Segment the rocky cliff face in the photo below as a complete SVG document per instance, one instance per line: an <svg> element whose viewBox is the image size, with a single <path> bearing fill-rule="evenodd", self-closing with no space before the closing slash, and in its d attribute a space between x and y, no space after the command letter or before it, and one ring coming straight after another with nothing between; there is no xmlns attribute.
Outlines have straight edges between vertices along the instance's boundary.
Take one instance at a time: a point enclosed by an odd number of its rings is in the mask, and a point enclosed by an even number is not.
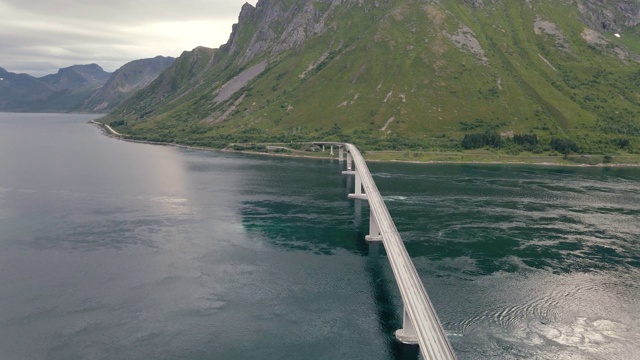
<svg viewBox="0 0 640 360"><path fill-rule="evenodd" d="M274 55L301 45L311 38L326 31L325 22L326 16L330 11L323 13L319 8L332 6L343 1L329 0L307 0L290 2L274 0L259 0L255 7L247 3L243 6L239 16L238 24L234 25L231 37L228 42L221 50L226 51L233 56L238 56L238 64L243 65L249 62L257 56L267 54Z"/></svg>
<svg viewBox="0 0 640 360"><path fill-rule="evenodd" d="M608 32L619 33L640 24L640 3L636 1L624 0L584 0L577 3L578 7L583 16L582 19L586 25L596 30L603 32Z"/></svg>

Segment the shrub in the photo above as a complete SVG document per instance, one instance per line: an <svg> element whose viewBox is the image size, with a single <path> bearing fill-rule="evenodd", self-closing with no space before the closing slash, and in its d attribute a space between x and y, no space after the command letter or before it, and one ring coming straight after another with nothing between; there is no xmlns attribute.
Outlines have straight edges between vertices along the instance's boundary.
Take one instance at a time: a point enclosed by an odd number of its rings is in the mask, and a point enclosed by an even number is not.
<svg viewBox="0 0 640 360"><path fill-rule="evenodd" d="M484 136L481 134L474 133L472 134L465 134L465 135L462 142L462 147L465 149L472 149L484 147L486 145Z"/></svg>
<svg viewBox="0 0 640 360"><path fill-rule="evenodd" d="M538 143L538 136L535 134L515 134L513 138L514 143L518 144L519 145L527 145L536 146Z"/></svg>
<svg viewBox="0 0 640 360"><path fill-rule="evenodd" d="M556 138L552 139L550 144L551 148L561 153L566 154L567 154L571 152L578 152L579 150L578 146L572 140L568 139L565 139Z"/></svg>
<svg viewBox="0 0 640 360"><path fill-rule="evenodd" d="M618 139L614 139L613 141L615 145L619 148L626 148L630 146L630 140L625 138L620 138Z"/></svg>
<svg viewBox="0 0 640 360"><path fill-rule="evenodd" d="M489 131L485 132L486 141L487 145L497 148L501 147L502 143L502 139L500 135L495 131Z"/></svg>
<svg viewBox="0 0 640 360"><path fill-rule="evenodd" d="M502 139L500 135L495 131L488 131L484 133L475 133L465 134L461 144L464 149L470 149L481 148L485 146L491 146L495 148L498 148L502 146Z"/></svg>

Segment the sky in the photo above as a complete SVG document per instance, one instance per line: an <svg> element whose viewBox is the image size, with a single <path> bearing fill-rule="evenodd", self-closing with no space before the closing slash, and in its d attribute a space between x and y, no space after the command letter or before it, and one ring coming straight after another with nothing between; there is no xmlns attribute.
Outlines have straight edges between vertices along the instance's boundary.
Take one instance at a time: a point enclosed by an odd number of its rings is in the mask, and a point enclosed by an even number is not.
<svg viewBox="0 0 640 360"><path fill-rule="evenodd" d="M112 72L129 61L153 57L158 55L178 57L182 52L200 46L217 48L228 40L233 24L237 22L242 5L247 2L255 6L257 0L52 0L0 0L0 67L15 73L26 73L38 77L54 73L60 68L78 64L98 63L105 71Z"/></svg>

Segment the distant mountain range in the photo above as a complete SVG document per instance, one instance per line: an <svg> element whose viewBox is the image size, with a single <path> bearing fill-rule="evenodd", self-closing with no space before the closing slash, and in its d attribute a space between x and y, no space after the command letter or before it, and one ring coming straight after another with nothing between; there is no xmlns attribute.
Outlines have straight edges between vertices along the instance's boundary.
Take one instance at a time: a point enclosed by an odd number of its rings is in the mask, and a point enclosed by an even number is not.
<svg viewBox="0 0 640 360"><path fill-rule="evenodd" d="M245 3L228 42L217 50L200 48L183 53L169 69L103 119L131 138L218 147L234 142L280 142L322 140L352 141L365 149L461 149L465 136L472 135L466 145L500 144L498 137L522 142L533 151L546 151L552 139L566 139L571 148L598 154L622 146L640 146L640 3L626 0L436 0L259 0L255 6Z"/></svg>
<svg viewBox="0 0 640 360"><path fill-rule="evenodd" d="M14 74L0 67L0 111L31 112L106 112L131 96L134 92L143 88L156 78L161 72L173 63L174 58L158 56L150 59L135 60L126 64L113 73L106 72L98 64L78 65L60 69L57 73L37 78L26 74Z"/></svg>

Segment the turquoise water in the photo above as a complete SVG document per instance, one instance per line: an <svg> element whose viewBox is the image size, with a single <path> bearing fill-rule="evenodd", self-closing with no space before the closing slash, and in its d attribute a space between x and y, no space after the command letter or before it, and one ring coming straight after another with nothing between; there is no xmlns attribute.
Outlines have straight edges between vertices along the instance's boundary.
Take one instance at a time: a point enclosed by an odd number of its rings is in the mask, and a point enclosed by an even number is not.
<svg viewBox="0 0 640 360"><path fill-rule="evenodd" d="M395 343L392 334L401 324L401 300L382 247L363 242L368 226L368 204L346 199L352 179L340 174L340 164L334 160L288 159L198 151L123 142L102 136L97 128L86 124L89 115L0 114L0 359L416 359L419 349ZM630 359L640 352L640 169L570 168L370 163L370 168L453 345L460 359Z"/></svg>

